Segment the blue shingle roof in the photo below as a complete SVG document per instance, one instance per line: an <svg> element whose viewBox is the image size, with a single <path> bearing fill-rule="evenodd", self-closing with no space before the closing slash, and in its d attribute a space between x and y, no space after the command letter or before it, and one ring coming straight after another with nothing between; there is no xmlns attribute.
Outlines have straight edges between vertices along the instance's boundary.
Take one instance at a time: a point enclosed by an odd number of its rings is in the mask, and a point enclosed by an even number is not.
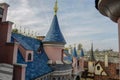
<svg viewBox="0 0 120 80"><path fill-rule="evenodd" d="M48 66L47 61L48 63L48 58L44 51L43 47L42 49L43 49L41 53L37 53L37 50L40 46L41 43L42 45L41 41L37 40L33 38L28 37L18 34L14 34L11 36L16 36L12 38L15 38L17 41L18 39L18 41L20 44L25 43L28 45L26 46L24 46L28 48L28 46L34 51L33 58L33 62L25 62L22 56L20 51L18 49L17 62L18 63L27 64L25 77L27 78L24 80L32 80L43 75L48 73L52 71L51 67ZM21 39L20 38L22 38L22 42Z"/></svg>
<svg viewBox="0 0 120 80"><path fill-rule="evenodd" d="M74 57L78 57L76 49L76 47L73 48L72 56Z"/></svg>
<svg viewBox="0 0 120 80"><path fill-rule="evenodd" d="M24 80L32 80L43 75L48 73L52 71L52 69L47 65L47 61L48 61L46 57L45 53L37 54L39 53L34 53L34 61L32 62L25 62L20 52L21 51L18 51L18 55L17 60L18 63L27 64L26 73L25 77L27 78Z"/></svg>
<svg viewBox="0 0 120 80"><path fill-rule="evenodd" d="M14 38L15 40L17 40L18 43L21 45L26 49L28 50L32 50L32 48L26 43L26 41L23 40L27 38L24 38L25 36L22 35L21 34L12 34L12 39ZM13 41L13 40L12 41Z"/></svg>
<svg viewBox="0 0 120 80"><path fill-rule="evenodd" d="M82 48L81 50L80 57L83 57L84 56L84 52Z"/></svg>
<svg viewBox="0 0 120 80"><path fill-rule="evenodd" d="M59 43L66 44L66 42L60 30L58 21L57 16L58 15L54 15L54 17L50 28L44 40L42 41L45 43Z"/></svg>

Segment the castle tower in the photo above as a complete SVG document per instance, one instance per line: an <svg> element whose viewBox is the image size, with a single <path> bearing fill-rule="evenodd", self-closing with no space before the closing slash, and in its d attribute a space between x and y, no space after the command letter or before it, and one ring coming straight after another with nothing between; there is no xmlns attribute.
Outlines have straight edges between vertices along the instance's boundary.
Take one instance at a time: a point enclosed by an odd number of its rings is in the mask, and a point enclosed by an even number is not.
<svg viewBox="0 0 120 80"><path fill-rule="evenodd" d="M48 32L46 36L43 41L43 45L46 53L49 59L54 63L58 62L62 62L63 54L64 44L65 46L66 42L63 36L59 26L57 15L58 8L57 4L57 0L55 4L54 11L55 13L53 18L52 23Z"/></svg>
<svg viewBox="0 0 120 80"><path fill-rule="evenodd" d="M75 44L72 52L72 58L73 62L72 65L75 71L76 69L77 71L78 63L77 65L78 58L77 60L78 57L76 49L76 45Z"/></svg>
<svg viewBox="0 0 120 80"><path fill-rule="evenodd" d="M108 67L108 54L105 54L105 67Z"/></svg>
<svg viewBox="0 0 120 80"><path fill-rule="evenodd" d="M95 63L96 60L95 59L93 51L93 43L91 46L91 50L88 62L88 72L93 73L94 73Z"/></svg>
<svg viewBox="0 0 120 80"><path fill-rule="evenodd" d="M82 48L81 47L80 58L80 66L82 71L84 71L84 52Z"/></svg>

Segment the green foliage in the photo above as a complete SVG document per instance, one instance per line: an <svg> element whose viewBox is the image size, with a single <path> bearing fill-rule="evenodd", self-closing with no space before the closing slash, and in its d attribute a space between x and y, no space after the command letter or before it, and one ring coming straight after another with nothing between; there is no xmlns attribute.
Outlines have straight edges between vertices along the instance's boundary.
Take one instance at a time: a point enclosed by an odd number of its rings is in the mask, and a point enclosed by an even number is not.
<svg viewBox="0 0 120 80"><path fill-rule="evenodd" d="M79 45L78 43L78 50L81 50L82 46L81 42Z"/></svg>
<svg viewBox="0 0 120 80"><path fill-rule="evenodd" d="M14 33L18 33L18 29L13 29L12 32Z"/></svg>
<svg viewBox="0 0 120 80"><path fill-rule="evenodd" d="M68 50L67 46L64 50Z"/></svg>

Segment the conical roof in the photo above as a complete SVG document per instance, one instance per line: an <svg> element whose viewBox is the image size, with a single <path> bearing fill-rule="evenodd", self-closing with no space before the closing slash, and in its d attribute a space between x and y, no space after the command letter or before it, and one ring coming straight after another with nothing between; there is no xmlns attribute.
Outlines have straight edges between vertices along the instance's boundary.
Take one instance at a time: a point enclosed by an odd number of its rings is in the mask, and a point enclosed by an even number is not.
<svg viewBox="0 0 120 80"><path fill-rule="evenodd" d="M80 57L84 57L84 52L82 48L81 50Z"/></svg>
<svg viewBox="0 0 120 80"><path fill-rule="evenodd" d="M42 41L45 43L51 43L62 44L66 44L66 42L64 38L62 33L61 32L58 21L57 16L58 15L54 15L54 17L50 28L44 40Z"/></svg>
<svg viewBox="0 0 120 80"><path fill-rule="evenodd" d="M89 61L96 61L94 55L93 49L93 45L92 43L90 55L89 57Z"/></svg>
<svg viewBox="0 0 120 80"><path fill-rule="evenodd" d="M73 48L72 56L74 57L78 57L76 49L76 47Z"/></svg>

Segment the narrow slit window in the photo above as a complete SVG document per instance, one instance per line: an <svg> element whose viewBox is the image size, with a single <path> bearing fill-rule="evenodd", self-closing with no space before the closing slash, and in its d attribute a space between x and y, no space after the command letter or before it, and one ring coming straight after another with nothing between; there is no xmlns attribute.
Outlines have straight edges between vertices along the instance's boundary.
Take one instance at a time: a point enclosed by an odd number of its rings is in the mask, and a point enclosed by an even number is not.
<svg viewBox="0 0 120 80"><path fill-rule="evenodd" d="M28 60L32 60L32 54L30 52L28 55Z"/></svg>

